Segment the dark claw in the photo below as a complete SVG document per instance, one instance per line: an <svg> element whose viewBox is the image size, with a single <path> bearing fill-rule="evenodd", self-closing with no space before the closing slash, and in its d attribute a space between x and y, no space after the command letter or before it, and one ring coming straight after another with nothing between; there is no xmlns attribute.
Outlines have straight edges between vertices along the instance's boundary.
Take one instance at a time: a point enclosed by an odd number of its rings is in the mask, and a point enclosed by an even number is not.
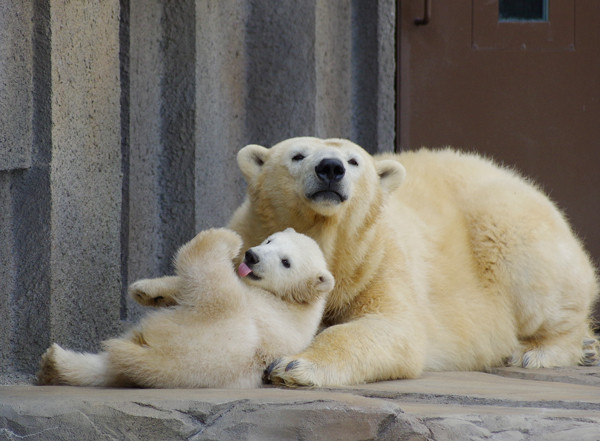
<svg viewBox="0 0 600 441"><path fill-rule="evenodd" d="M272 371L277 364L279 360L275 360L265 369L262 378L263 383L267 384L271 384L272 382L270 376Z"/></svg>
<svg viewBox="0 0 600 441"><path fill-rule="evenodd" d="M296 360L294 360L288 364L285 369L285 372L287 372L292 369L293 369L298 366L299 362Z"/></svg>
<svg viewBox="0 0 600 441"><path fill-rule="evenodd" d="M278 359L274 361L266 368L265 373L270 375L275 366L279 363L279 359Z"/></svg>

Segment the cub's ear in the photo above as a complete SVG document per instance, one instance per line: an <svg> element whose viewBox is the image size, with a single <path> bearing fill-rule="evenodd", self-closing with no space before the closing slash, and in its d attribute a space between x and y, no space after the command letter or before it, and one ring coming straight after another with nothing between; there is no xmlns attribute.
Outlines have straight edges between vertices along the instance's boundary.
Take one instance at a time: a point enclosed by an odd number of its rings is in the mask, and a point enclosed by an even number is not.
<svg viewBox="0 0 600 441"><path fill-rule="evenodd" d="M328 271L322 271L315 279L315 288L320 292L324 293L328 293L333 290L335 284L335 280L332 274Z"/></svg>
<svg viewBox="0 0 600 441"><path fill-rule="evenodd" d="M259 145L253 144L244 147L238 152L237 157L238 165L247 183L249 184L260 174L262 167L266 160L269 154L269 149Z"/></svg>
<svg viewBox="0 0 600 441"><path fill-rule="evenodd" d="M376 170L379 176L381 184L385 192L392 192L400 186L404 180L406 175L406 170L402 164L397 161L388 159L377 160L375 164Z"/></svg>

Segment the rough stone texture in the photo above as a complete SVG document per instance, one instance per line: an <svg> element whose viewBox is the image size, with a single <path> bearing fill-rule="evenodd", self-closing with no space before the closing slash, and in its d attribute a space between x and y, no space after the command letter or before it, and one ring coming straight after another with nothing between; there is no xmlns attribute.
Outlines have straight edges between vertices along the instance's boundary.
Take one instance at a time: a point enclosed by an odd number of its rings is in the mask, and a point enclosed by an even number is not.
<svg viewBox="0 0 600 441"><path fill-rule="evenodd" d="M291 136L343 137L355 141L371 152L390 151L394 149L395 78L395 2L391 0L314 0L298 2L285 0L274 3L267 0L249 0L247 25L248 95L246 125L251 142L269 146Z"/></svg>
<svg viewBox="0 0 600 441"><path fill-rule="evenodd" d="M150 439L225 440L243 439L252 440L308 439L323 440L486 440L598 440L600 419L600 368L571 368L567 370L529 370L525 380L475 372L430 373L417 380L395 381L332 389L288 389L266 388L254 390L176 390L98 389L67 387L0 386L0 439L69 440ZM555 374L568 378L589 375L596 380L586 385L561 382L547 382L544 378ZM513 375L515 369L498 369L498 375Z"/></svg>
<svg viewBox="0 0 600 441"><path fill-rule="evenodd" d="M194 217L195 204L194 200L195 98L195 81L194 6L192 1L167 2L160 0L131 0L129 6L129 121L128 172L125 193L127 200L127 237L122 238L126 243L123 253L127 282L143 278L160 276L171 272L171 258L180 245L191 238L195 232ZM140 316L141 310L123 291L123 303L122 319L132 320Z"/></svg>
<svg viewBox="0 0 600 441"><path fill-rule="evenodd" d="M396 67L395 40L395 28L396 2L392 0L352 0L352 58L353 84L352 107L354 111L352 115L352 135L348 137L372 153L394 150L395 130L395 94L390 94L390 90L395 90L395 71Z"/></svg>
<svg viewBox="0 0 600 441"><path fill-rule="evenodd" d="M247 47L248 73L247 84L248 88L246 122L249 137L253 143L270 146L291 136L315 134L316 115L315 100L316 93L315 46L315 0L294 1L288 0L273 2L266 0L250 0L247 24Z"/></svg>
<svg viewBox="0 0 600 441"><path fill-rule="evenodd" d="M145 277L156 277L162 275L168 262L164 257L161 229L161 204L156 195L161 193L159 182L159 156L162 150L161 135L161 80L164 68L162 61L161 46L162 32L160 32L163 12L162 2L158 0L131 0L129 6L129 92L128 96L129 110L129 176L127 192L128 199L127 236L126 240L127 280L134 280ZM131 318L141 316L142 310L128 296L124 295L126 314Z"/></svg>
<svg viewBox="0 0 600 441"><path fill-rule="evenodd" d="M315 40L319 43L315 48L316 87L315 132L321 138L350 138L352 133L352 64L347 61L352 59L352 24L351 20L352 12L351 2L344 0L318 0L316 4L315 19Z"/></svg>
<svg viewBox="0 0 600 441"><path fill-rule="evenodd" d="M11 254L3 259L10 265L0 270L0 284L4 288L0 294L3 305L0 309L0 319L3 324L3 343L0 349L0 380L9 382L27 380L48 342L49 309L47 300L50 290L50 239L49 168L51 145L50 100L51 88L49 18L49 4L45 2L19 2L28 9L33 4L33 30L30 26L31 17L25 17L18 23L33 33L30 38L32 46L32 95L33 99L31 161L30 167L0 173L4 190L0 194L0 203L3 213L2 255ZM15 115L24 109L19 109L20 100L2 104ZM4 63L3 68L9 69L9 63Z"/></svg>
<svg viewBox="0 0 600 441"><path fill-rule="evenodd" d="M13 238L11 233L12 229L12 207L8 203L5 208L0 211L0 241L4 246L0 247L0 322L11 325L11 312L10 308L11 304L9 294L14 290L15 274L14 259L12 253L14 247L12 242ZM2 332L0 335L0 360L3 366L11 364L10 356L11 332ZM10 183L7 175L0 174L0 200L5 201L11 201L10 190ZM7 331L12 326L6 326Z"/></svg>
<svg viewBox="0 0 600 441"><path fill-rule="evenodd" d="M0 159L0 170L9 170L30 167L33 137L32 129L33 95L32 91L33 67L32 51L33 47L33 2L29 1L16 2L12 1L0 3Z"/></svg>
<svg viewBox="0 0 600 441"><path fill-rule="evenodd" d="M119 1L113 0L94 3L54 0L50 8L52 72L52 136L53 148L50 174L51 204L51 264L52 270L50 308L50 333L51 339L74 349L89 349L92 343L111 336L120 329L120 311L121 275L120 267L121 185L121 139L120 124Z"/></svg>
<svg viewBox="0 0 600 441"><path fill-rule="evenodd" d="M246 76L247 56L245 52L245 41L247 10L240 1L215 1L209 2L196 0L196 60L195 64L197 83L196 96L195 199L195 219L196 231L226 225L231 215L243 199L244 191L243 179L236 166L236 154L241 147L253 141L246 133L246 99L247 95Z"/></svg>

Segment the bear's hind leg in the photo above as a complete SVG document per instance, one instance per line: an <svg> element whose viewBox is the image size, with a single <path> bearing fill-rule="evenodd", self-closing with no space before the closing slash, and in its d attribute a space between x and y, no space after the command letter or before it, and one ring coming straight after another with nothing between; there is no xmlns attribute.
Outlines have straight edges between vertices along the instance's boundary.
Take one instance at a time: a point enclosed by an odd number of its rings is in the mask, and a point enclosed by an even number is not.
<svg viewBox="0 0 600 441"><path fill-rule="evenodd" d="M149 346L141 332L133 331L128 338L117 338L104 341L103 345L107 355L107 361L112 371L119 373L122 378L126 379L131 383L141 387L178 387L179 373L175 367L177 362L172 355L165 351Z"/></svg>
<svg viewBox="0 0 600 441"><path fill-rule="evenodd" d="M80 353L64 349L55 343L43 355L40 365L40 369L37 374L39 385L56 385L93 386L110 386L115 382L108 369L107 358L107 353L92 354L90 353Z"/></svg>
<svg viewBox="0 0 600 441"><path fill-rule="evenodd" d="M579 365L590 366L598 365L599 359L599 344L596 338L590 337L591 333L583 326L569 332L554 336L549 336L543 339L529 340L523 341L520 346L513 354L510 364L514 366L529 368L544 368Z"/></svg>
<svg viewBox="0 0 600 441"><path fill-rule="evenodd" d="M583 349L582 342L592 335L589 325L589 317L599 289L594 267L582 245L572 231L565 218L552 202L534 188L520 181L514 179L506 182L492 181L465 200L464 206L474 260L482 284L509 306L513 313L516 333L521 345L512 355L512 364L529 368L574 365L594 359L590 348Z"/></svg>

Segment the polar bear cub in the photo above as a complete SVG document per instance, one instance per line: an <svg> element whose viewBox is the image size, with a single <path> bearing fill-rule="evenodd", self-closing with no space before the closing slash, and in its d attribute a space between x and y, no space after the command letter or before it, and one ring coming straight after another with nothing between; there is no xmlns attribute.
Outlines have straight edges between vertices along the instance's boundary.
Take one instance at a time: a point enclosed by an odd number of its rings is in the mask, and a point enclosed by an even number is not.
<svg viewBox="0 0 600 441"><path fill-rule="evenodd" d="M123 336L103 342L103 352L96 354L74 352L53 344L43 356L38 377L40 384L63 384L89 386L133 386L171 388L186 387L244 388L259 387L264 368L278 357L295 353L307 347L317 331L328 293L334 288L334 278L328 270L324 257L316 241L289 228L270 236L261 244L247 251L236 276L232 261L238 255L242 245L241 236L229 230L215 229L202 232L179 250L175 259L176 276L169 277L177 288L172 299L175 306L154 311L141 320L139 324ZM131 286L138 296L146 281L142 280Z"/></svg>

